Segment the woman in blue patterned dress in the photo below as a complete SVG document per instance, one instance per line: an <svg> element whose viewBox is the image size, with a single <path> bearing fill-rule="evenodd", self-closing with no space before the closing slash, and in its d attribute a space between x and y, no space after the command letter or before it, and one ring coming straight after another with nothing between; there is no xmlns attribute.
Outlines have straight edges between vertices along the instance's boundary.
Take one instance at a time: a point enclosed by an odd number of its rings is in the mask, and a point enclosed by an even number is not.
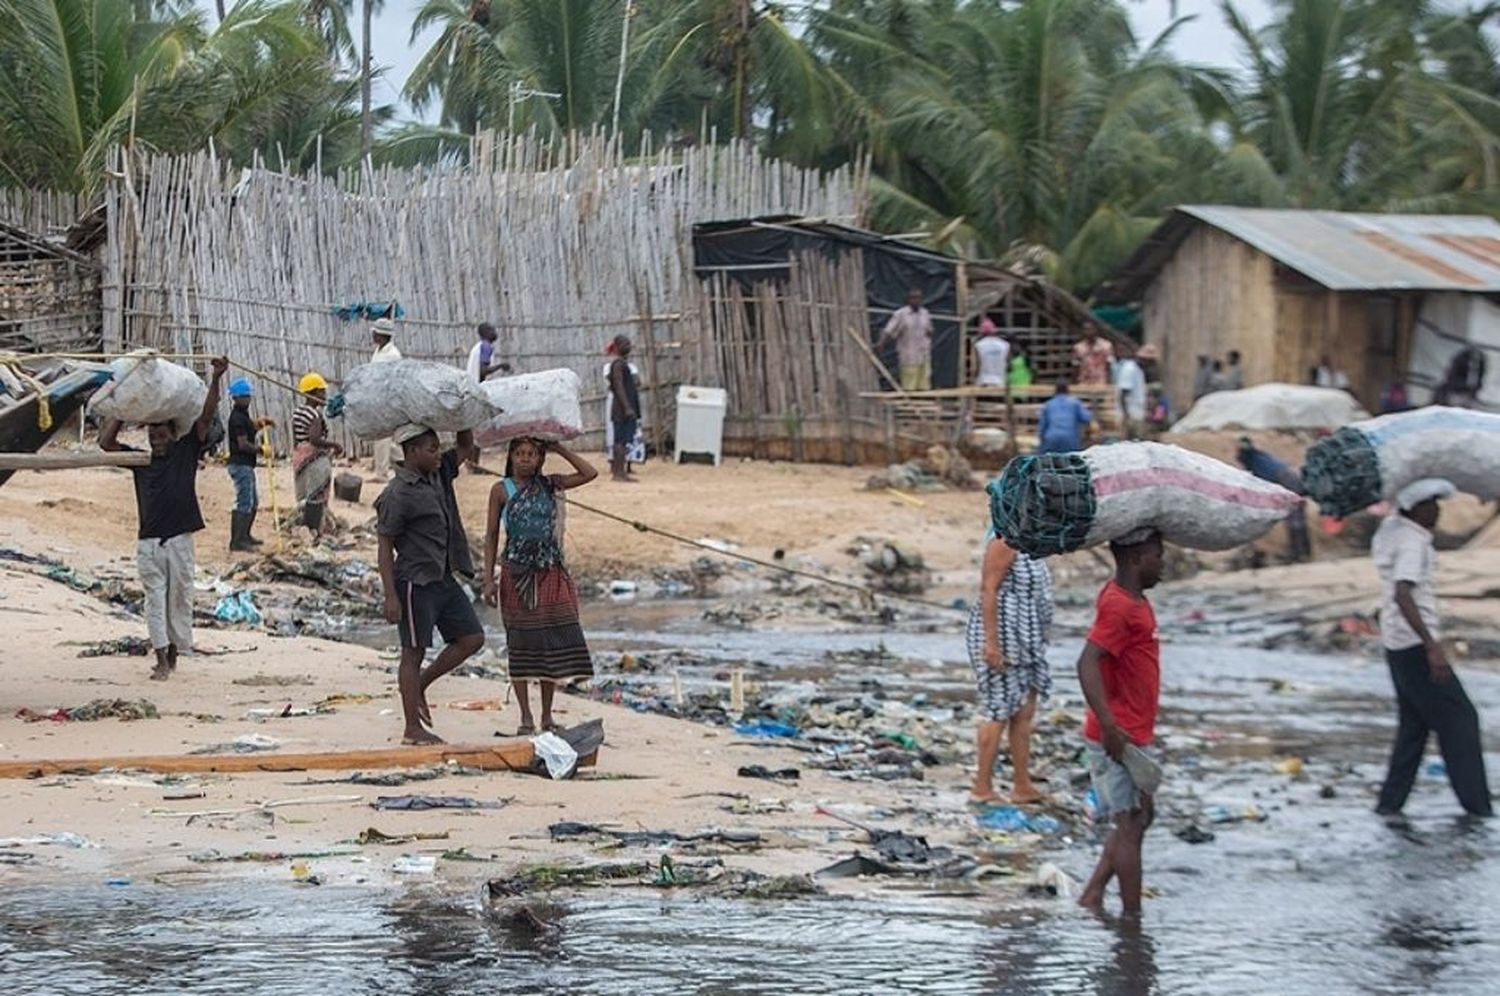
<svg viewBox="0 0 1500 996"><path fill-rule="evenodd" d="M1020 553L999 537L990 535L984 557L979 601L971 610L967 633L967 650L976 677L981 721L977 732L978 768L969 801L976 803L995 803L1001 801L993 786L993 770L1008 728L1013 774L1011 801L1019 805L1036 802L1044 798L1030 777L1030 738L1038 703L1050 696L1052 681L1046 655L1054 609L1051 576L1044 560Z"/></svg>

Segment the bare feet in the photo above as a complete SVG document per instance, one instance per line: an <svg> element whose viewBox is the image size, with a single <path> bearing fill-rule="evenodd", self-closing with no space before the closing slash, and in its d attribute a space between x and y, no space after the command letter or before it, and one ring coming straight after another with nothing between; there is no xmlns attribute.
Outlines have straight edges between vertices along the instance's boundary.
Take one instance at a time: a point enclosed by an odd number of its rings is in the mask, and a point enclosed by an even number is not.
<svg viewBox="0 0 1500 996"><path fill-rule="evenodd" d="M1003 798L997 793L992 790L986 793L977 793L971 792L968 798L968 805L981 806L999 805L1004 802Z"/></svg>
<svg viewBox="0 0 1500 996"><path fill-rule="evenodd" d="M1039 790L1034 787L1028 791L1016 790L1011 793L1010 800L1014 805L1023 806L1041 803L1047 800L1047 796Z"/></svg>
<svg viewBox="0 0 1500 996"><path fill-rule="evenodd" d="M446 743L443 739L423 728L419 727L414 730L409 728L404 732L402 740L403 745L433 745Z"/></svg>
<svg viewBox="0 0 1500 996"><path fill-rule="evenodd" d="M1104 898L1102 893L1094 893L1086 891L1078 897L1077 904L1081 907L1094 910L1102 910Z"/></svg>
<svg viewBox="0 0 1500 996"><path fill-rule="evenodd" d="M425 693L425 688L419 694L419 699L417 711L418 716L423 725L428 727L432 727L432 720L430 708Z"/></svg>

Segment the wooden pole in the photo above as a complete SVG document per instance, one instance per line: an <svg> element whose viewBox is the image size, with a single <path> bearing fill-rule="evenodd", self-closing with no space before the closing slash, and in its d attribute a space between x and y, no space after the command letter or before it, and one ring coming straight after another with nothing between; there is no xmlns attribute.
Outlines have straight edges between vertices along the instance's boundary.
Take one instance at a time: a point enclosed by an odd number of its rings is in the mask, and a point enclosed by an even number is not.
<svg viewBox="0 0 1500 996"><path fill-rule="evenodd" d="M658 368L658 355L655 338L651 296L649 286L641 291L639 297L642 309L642 333L647 355L648 375L651 381L652 419L652 443L658 458L664 454L664 426L665 410L661 394L662 386Z"/></svg>
<svg viewBox="0 0 1500 996"><path fill-rule="evenodd" d="M117 452L95 451L84 452L0 453L0 470L53 470L108 466L117 467L143 467L149 465L152 454L142 451L121 451Z"/></svg>
<svg viewBox="0 0 1500 996"><path fill-rule="evenodd" d="M255 772L277 772L311 770L344 770L394 768L452 762L485 770L519 770L529 767L535 758L531 741L522 739L493 744L410 746L357 751L286 754L124 756L54 760L17 760L0 762L0 778L31 778L62 773L89 774L108 769L152 771L160 773ZM580 759L580 765L592 765L595 757Z"/></svg>
<svg viewBox="0 0 1500 996"><path fill-rule="evenodd" d="M900 380L892 374L863 336L850 327L845 326L845 330L855 341L864 353L892 386L895 392L903 396L909 394L901 385Z"/></svg>

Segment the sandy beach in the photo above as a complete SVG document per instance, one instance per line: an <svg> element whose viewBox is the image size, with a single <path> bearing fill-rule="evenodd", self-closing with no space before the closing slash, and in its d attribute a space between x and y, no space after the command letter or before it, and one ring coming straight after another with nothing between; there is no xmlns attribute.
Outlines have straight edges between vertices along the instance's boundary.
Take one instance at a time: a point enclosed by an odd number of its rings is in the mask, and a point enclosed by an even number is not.
<svg viewBox="0 0 1500 996"><path fill-rule="evenodd" d="M336 782L341 772L212 775L169 780L125 772L86 776L62 775L8 783L0 835L35 857L26 867L0 868L0 878L54 874L161 878L246 875L286 879L297 860L311 861L324 880L350 883L388 880L397 855L454 853L494 860L440 862L444 879L484 876L533 860L577 861L598 857L597 842L548 840L548 826L561 820L692 833L714 828L762 831L762 845L734 854L735 866L776 874L808 873L850 853L852 832L814 812L820 804L845 813L922 812L921 830L934 844L971 842L972 819L962 805L970 773L960 763L935 767L919 782L850 781L805 767L799 782L774 784L737 777L740 765L798 766L796 750L747 744L733 732L579 697L559 697L559 719L569 725L600 717L608 735L596 769L564 783L520 774L451 775L392 788ZM342 751L398 744L393 652L308 637L285 638L244 628L198 628L196 642L213 653L187 657L172 681L149 682L145 657L78 657L84 645L143 634L139 618L46 576L45 565L0 561L0 614L6 632L0 672L0 758L25 759L187 753L249 737L272 738L276 752ZM648 466L639 485L591 487L577 496L593 505L765 557L784 549L787 563L857 581L864 573L850 550L868 542L899 542L921 550L940 590L970 592L985 514L983 492L943 492L904 497L862 489L868 470L745 463L723 468ZM1 548L61 560L81 573L128 578L133 572L134 501L125 471L91 470L18 476L0 491ZM1204 572L1172 590L1232 595L1266 613L1302 610L1328 618L1371 608L1378 592L1367 557L1260 571ZM576 510L570 517L569 552L580 574L637 577L692 563L698 552ZM515 729L514 705L484 711L453 708L454 703L506 699L506 686L496 679L453 676L433 688L437 731L451 742L488 742ZM1453 612L1480 627L1500 624L1494 607L1493 527L1478 546L1443 555L1442 585ZM198 536L199 614L213 608L212 579L239 561L223 548L231 490L221 467L199 474L208 529ZM26 722L16 712L76 706L97 699L150 699L161 718L88 722ZM375 797L405 793L464 796L503 808L377 813ZM1058 565L1064 589L1087 599L1101 571L1095 557L1076 555ZM459 492L471 534L478 534L490 478L465 476ZM335 514L355 527L368 521L375 485L367 482L363 504L335 503ZM372 826L387 835L436 834L441 838L361 847L351 842ZM95 846L79 848L38 842L43 834L76 833ZM265 714L322 704L329 712L264 719ZM211 860L248 855L315 855L309 859ZM951 619L955 657L962 649L956 613ZM1493 640L1473 659L1500 656ZM338 553L339 557L370 556L365 547ZM619 662L604 658L598 665L606 676Z"/></svg>

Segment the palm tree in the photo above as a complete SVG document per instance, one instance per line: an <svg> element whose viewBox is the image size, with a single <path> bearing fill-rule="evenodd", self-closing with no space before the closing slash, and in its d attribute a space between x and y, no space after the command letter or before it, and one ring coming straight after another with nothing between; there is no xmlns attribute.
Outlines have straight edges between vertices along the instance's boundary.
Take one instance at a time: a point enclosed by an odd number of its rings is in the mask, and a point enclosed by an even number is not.
<svg viewBox="0 0 1500 996"><path fill-rule="evenodd" d="M373 128L372 99L372 78L373 74L372 51L372 25L373 13L376 8L383 7L383 0L363 0L362 18L361 107L361 133L360 156L362 162L369 158L372 144Z"/></svg>
<svg viewBox="0 0 1500 996"><path fill-rule="evenodd" d="M501 19L493 13L491 0L426 0L412 23L412 42L430 27L441 26L441 33L410 74L403 94L416 112L424 113L436 99L441 105L440 123L467 135L474 135L482 123L495 124L494 112L505 102L505 84L512 76L512 69L501 47L500 31Z"/></svg>

